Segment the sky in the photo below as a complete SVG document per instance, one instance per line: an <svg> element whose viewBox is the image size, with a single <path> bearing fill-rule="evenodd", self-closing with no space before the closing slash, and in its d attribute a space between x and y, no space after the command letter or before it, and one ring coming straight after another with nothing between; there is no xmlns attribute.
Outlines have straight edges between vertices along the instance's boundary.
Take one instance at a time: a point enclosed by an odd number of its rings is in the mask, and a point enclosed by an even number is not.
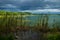
<svg viewBox="0 0 60 40"><path fill-rule="evenodd" d="M19 11L26 12L60 12L60 0L0 0L0 10L15 11Z"/></svg>

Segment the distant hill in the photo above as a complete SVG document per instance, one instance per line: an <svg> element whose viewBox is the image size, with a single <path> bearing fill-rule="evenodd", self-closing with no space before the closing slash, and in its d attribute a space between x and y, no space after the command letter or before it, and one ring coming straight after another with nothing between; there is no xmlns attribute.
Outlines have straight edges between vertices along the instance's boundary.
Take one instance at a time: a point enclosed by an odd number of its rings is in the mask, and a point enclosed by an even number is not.
<svg viewBox="0 0 60 40"><path fill-rule="evenodd" d="M0 15L6 15L4 14L11 15L13 14L14 15L31 15L33 13L27 12L10 12L2 10L0 10Z"/></svg>

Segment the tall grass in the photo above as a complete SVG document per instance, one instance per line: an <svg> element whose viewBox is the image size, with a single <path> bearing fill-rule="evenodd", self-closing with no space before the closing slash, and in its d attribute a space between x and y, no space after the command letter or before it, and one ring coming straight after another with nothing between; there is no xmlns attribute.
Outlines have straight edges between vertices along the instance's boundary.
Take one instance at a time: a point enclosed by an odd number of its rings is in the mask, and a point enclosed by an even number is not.
<svg viewBox="0 0 60 40"><path fill-rule="evenodd" d="M47 37L48 40L60 40L60 34L49 34Z"/></svg>
<svg viewBox="0 0 60 40"><path fill-rule="evenodd" d="M13 34L8 34L10 35L6 35L4 36L0 35L0 40L14 40L14 38Z"/></svg>

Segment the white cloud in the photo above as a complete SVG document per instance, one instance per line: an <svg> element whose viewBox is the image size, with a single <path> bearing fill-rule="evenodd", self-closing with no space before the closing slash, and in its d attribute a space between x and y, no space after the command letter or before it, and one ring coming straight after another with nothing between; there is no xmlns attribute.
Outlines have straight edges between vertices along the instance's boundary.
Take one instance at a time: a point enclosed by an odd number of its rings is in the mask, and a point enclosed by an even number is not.
<svg viewBox="0 0 60 40"><path fill-rule="evenodd" d="M47 1L52 2L59 2L60 0L44 0L45 2L49 2Z"/></svg>
<svg viewBox="0 0 60 40"><path fill-rule="evenodd" d="M47 4L46 5L44 8L51 8L51 6Z"/></svg>
<svg viewBox="0 0 60 40"><path fill-rule="evenodd" d="M31 13L40 12L60 12L60 9L40 9L36 10L26 10L21 12L33 12Z"/></svg>
<svg viewBox="0 0 60 40"><path fill-rule="evenodd" d="M11 4L4 4L6 5L0 6L0 7L5 8L16 8L18 7Z"/></svg>
<svg viewBox="0 0 60 40"><path fill-rule="evenodd" d="M12 1L20 3L29 2L34 0L10 0Z"/></svg>
<svg viewBox="0 0 60 40"><path fill-rule="evenodd" d="M12 8L16 8L17 7L11 4L7 4L4 6Z"/></svg>
<svg viewBox="0 0 60 40"><path fill-rule="evenodd" d="M35 11L46 12L60 12L60 10L58 9L46 9L40 10L41 9Z"/></svg>

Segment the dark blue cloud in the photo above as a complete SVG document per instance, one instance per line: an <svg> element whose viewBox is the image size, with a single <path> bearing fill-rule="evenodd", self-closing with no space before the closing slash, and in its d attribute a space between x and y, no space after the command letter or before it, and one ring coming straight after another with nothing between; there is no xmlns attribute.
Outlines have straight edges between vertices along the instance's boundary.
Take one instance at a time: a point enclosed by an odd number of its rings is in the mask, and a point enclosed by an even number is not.
<svg viewBox="0 0 60 40"><path fill-rule="evenodd" d="M60 0L0 0L0 10L20 10L18 11L23 10L31 10L44 9L60 9Z"/></svg>

